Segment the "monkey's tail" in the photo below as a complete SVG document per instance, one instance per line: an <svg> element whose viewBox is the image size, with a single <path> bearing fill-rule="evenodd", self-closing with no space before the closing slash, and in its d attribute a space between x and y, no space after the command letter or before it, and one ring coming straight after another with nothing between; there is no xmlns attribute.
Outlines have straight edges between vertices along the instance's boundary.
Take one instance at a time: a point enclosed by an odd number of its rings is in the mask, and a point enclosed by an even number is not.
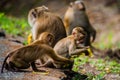
<svg viewBox="0 0 120 80"><path fill-rule="evenodd" d="M3 70L6 64L6 60L8 59L9 55L9 53L5 58L2 65L1 72L2 74L3 72Z"/></svg>
<svg viewBox="0 0 120 80"><path fill-rule="evenodd" d="M94 42L96 37L96 31L95 31L91 34L92 38L92 42Z"/></svg>

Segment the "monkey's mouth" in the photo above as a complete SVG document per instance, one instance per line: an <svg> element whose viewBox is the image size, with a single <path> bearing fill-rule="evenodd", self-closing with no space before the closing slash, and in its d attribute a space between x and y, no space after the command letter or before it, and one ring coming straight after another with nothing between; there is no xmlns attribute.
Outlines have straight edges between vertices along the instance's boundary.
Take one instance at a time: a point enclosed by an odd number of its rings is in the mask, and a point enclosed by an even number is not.
<svg viewBox="0 0 120 80"><path fill-rule="evenodd" d="M85 39L85 37L83 37L79 39L79 43L84 43Z"/></svg>
<svg viewBox="0 0 120 80"><path fill-rule="evenodd" d="M84 43L84 39L82 39L78 41L81 43Z"/></svg>
<svg viewBox="0 0 120 80"><path fill-rule="evenodd" d="M81 44L84 43L84 39L79 39L78 41L77 39L77 44Z"/></svg>

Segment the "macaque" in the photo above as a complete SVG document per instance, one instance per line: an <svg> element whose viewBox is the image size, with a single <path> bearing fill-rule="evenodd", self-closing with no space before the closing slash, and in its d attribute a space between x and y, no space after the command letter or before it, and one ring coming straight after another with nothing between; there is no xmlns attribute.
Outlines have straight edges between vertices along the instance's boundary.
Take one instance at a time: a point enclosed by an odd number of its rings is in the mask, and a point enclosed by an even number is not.
<svg viewBox="0 0 120 80"><path fill-rule="evenodd" d="M54 52L53 48L48 45L51 45L52 38L51 40L52 35L51 34L43 33L45 34L41 34L40 38L39 38L29 45L22 47L12 51L8 54L4 60L1 71L1 73L3 73L3 69L6 68L7 70L14 71L18 71L22 69L26 69L30 67L31 66L34 71L37 71L46 72L45 70L41 70L37 69L36 64L35 66L35 61L42 58L46 56L50 57L53 60L57 62L55 63L59 63L58 64L57 68L64 68L61 66L68 64L70 65L66 66L72 68L73 63L74 62L68 59L58 55L58 54ZM51 43L48 43L49 42Z"/></svg>
<svg viewBox="0 0 120 80"><path fill-rule="evenodd" d="M0 28L0 37L4 37L5 39L6 35L5 32Z"/></svg>
<svg viewBox="0 0 120 80"><path fill-rule="evenodd" d="M28 16L28 21L30 25L32 28L32 34L33 40L37 40L39 37L41 33L46 31L52 33L55 37L55 39L52 45L52 48L56 43L57 41L65 37L66 37L66 33L64 25L61 18L53 13L51 12L50 11L47 7L43 6L39 7L37 7L30 10Z"/></svg>
<svg viewBox="0 0 120 80"><path fill-rule="evenodd" d="M36 67L56 67L57 68L56 64L54 64L54 60L49 56L48 55L44 55L44 56L40 58L40 59L36 61L36 64L40 65L38 66ZM44 32L40 34L39 40L43 40L44 42L45 43L50 46L52 46L52 42L53 43L55 38L54 35L48 32ZM46 40L46 36L48 36L47 38Z"/></svg>
<svg viewBox="0 0 120 80"><path fill-rule="evenodd" d="M80 27L76 27L72 30L72 34L69 36L65 38L64 38L57 42L54 48L55 52L62 56L66 57L67 58L71 57L73 55L79 55L83 52L88 51L86 50L90 47L86 46L86 48L83 43L84 43L86 36L86 32Z"/></svg>
<svg viewBox="0 0 120 80"><path fill-rule="evenodd" d="M84 29L87 33L87 38L86 39L85 46L90 46L91 45L91 41L93 42L95 39L96 35L96 31L92 26L89 21L88 17L86 13L86 9L84 3L81 1L74 1L76 2L71 2L70 5L67 10L64 17L64 23L67 34L68 35L70 35L72 32L73 28L75 28L77 26L84 28ZM92 37L92 40L91 39Z"/></svg>

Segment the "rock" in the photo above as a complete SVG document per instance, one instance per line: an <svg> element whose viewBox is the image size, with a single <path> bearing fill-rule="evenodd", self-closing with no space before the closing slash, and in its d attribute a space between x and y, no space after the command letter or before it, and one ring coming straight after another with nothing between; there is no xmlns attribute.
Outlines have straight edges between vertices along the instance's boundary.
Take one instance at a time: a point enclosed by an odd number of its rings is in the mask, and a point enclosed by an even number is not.
<svg viewBox="0 0 120 80"><path fill-rule="evenodd" d="M6 38L0 38L0 56L5 56L7 52L11 51L12 50L20 47L24 45L14 42L10 41Z"/></svg>
<svg viewBox="0 0 120 80"><path fill-rule="evenodd" d="M6 35L4 31L0 29L0 37L6 37Z"/></svg>
<svg viewBox="0 0 120 80"><path fill-rule="evenodd" d="M59 69L47 68L43 68L49 71L49 72L50 73L46 74L39 72L32 72L32 70L28 72L13 72L7 71L6 73L6 71L2 74L0 74L0 80L84 80L88 77L85 75L83 75L73 71L68 71Z"/></svg>

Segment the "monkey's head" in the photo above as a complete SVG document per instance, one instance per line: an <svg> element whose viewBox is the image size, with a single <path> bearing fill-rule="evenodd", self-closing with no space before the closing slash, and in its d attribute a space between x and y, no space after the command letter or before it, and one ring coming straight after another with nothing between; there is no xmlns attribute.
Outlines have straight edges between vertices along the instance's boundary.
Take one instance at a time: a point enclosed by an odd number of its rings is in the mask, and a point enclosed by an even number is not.
<svg viewBox="0 0 120 80"><path fill-rule="evenodd" d="M44 6L37 7L30 10L28 14L28 21L31 27L32 27L34 23L44 12L48 12L49 11L48 7L47 7L43 5Z"/></svg>
<svg viewBox="0 0 120 80"><path fill-rule="evenodd" d="M81 43L85 43L84 42L86 38L86 34L87 35L83 28L79 27L75 27L72 31L72 36L73 34L74 38L77 42L77 44Z"/></svg>
<svg viewBox="0 0 120 80"><path fill-rule="evenodd" d="M38 39L44 41L45 44L46 42L46 44L51 46L55 38L53 34L48 32L44 32L42 33L41 33Z"/></svg>
<svg viewBox="0 0 120 80"><path fill-rule="evenodd" d="M85 6L83 2L84 1L79 0L78 1L72 2L70 3L69 7L75 9L73 10L85 11Z"/></svg>

